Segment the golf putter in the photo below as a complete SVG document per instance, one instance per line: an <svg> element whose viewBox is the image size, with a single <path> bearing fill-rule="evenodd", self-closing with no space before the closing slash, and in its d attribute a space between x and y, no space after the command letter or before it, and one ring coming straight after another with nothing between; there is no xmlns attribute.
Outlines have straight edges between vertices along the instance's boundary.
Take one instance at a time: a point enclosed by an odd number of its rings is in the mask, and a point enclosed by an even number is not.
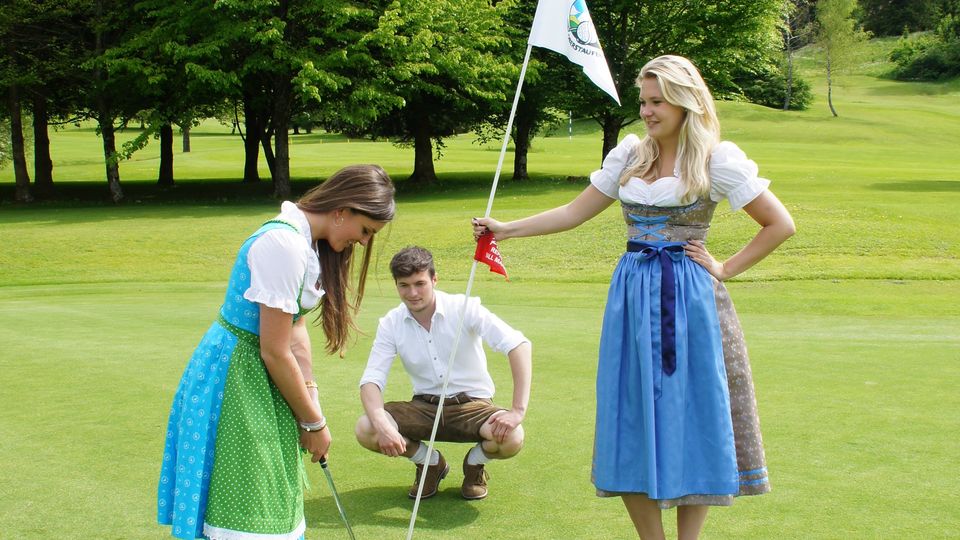
<svg viewBox="0 0 960 540"><path fill-rule="evenodd" d="M346 515L337 491L335 487L334 482L325 457L321 457L319 462L323 470L331 490L333 497L341 518L346 527L347 532L351 540L355 540L355 537Z"/></svg>

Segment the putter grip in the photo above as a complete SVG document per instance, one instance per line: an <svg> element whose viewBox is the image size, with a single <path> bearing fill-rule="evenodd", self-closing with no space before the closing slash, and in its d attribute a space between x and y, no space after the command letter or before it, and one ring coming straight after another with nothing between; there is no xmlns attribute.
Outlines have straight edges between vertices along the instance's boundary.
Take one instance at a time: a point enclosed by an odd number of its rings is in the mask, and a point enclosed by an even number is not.
<svg viewBox="0 0 960 540"><path fill-rule="evenodd" d="M325 457L321 457L319 461L320 466L325 469L327 468L327 461Z"/></svg>

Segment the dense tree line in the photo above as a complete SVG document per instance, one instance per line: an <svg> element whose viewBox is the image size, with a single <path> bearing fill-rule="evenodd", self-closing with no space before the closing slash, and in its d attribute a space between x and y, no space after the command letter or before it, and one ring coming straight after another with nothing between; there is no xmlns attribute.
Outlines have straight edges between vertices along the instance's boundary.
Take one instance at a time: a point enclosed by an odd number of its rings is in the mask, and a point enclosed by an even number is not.
<svg viewBox="0 0 960 540"><path fill-rule="evenodd" d="M173 135L176 125L186 133L202 118L234 118L244 146L243 182L259 182L258 162L266 160L276 197L290 195L289 131L303 122L332 131L370 137L384 137L414 147L414 172L409 182L435 182L434 159L441 153L444 137L463 132L502 133L525 46L535 3L514 0L265 0L7 0L0 5L0 89L5 97L1 115L9 136L3 144L15 172L17 201L48 195L53 187L49 126L83 120L95 121L102 143L107 184L112 201L124 199L119 164L154 138L160 141L159 185L174 184ZM604 155L637 115L635 79L644 61L664 53L689 55L699 66L719 97L747 98L773 107L805 107L804 84L780 67L785 45L783 0L673 0L653 2L594 0L588 3L624 106L619 107L582 77L579 69L549 51L535 53L512 135L516 146L514 178L526 177L526 152L532 138L563 111L595 119L603 129ZM115 132L131 122L143 123L144 129L134 140L118 148ZM34 162L32 183L25 157L28 141L32 141Z"/></svg>
<svg viewBox="0 0 960 540"><path fill-rule="evenodd" d="M891 54L891 59L897 64L893 74L897 79L931 81L947 79L960 76L960 0L950 0L943 3L938 21L933 32L918 36L904 35Z"/></svg>
<svg viewBox="0 0 960 540"><path fill-rule="evenodd" d="M865 30L877 36L896 36L906 32L914 32L935 29L943 16L951 10L950 4L955 4L955 0L859 0L857 8L857 15Z"/></svg>

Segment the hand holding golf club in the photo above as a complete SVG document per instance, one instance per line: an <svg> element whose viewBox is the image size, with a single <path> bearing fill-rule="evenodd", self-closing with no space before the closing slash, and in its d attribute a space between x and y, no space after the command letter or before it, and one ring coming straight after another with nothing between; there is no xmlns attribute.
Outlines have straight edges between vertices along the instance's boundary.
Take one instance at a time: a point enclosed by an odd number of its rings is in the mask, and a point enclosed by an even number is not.
<svg viewBox="0 0 960 540"><path fill-rule="evenodd" d="M306 431L301 429L300 440L300 447L312 454L311 461L315 463L321 461L327 454L332 441L329 427L325 427L318 431Z"/></svg>

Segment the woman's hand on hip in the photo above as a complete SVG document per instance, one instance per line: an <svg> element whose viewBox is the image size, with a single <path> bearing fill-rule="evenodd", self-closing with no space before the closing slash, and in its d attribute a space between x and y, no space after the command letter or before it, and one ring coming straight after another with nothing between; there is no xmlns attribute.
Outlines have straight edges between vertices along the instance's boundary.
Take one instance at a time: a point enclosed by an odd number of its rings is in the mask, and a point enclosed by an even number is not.
<svg viewBox="0 0 960 540"><path fill-rule="evenodd" d="M702 241L696 240L690 240L684 246L685 255L704 268L710 274L719 281L724 281L727 277L724 264L714 258L709 252Z"/></svg>

